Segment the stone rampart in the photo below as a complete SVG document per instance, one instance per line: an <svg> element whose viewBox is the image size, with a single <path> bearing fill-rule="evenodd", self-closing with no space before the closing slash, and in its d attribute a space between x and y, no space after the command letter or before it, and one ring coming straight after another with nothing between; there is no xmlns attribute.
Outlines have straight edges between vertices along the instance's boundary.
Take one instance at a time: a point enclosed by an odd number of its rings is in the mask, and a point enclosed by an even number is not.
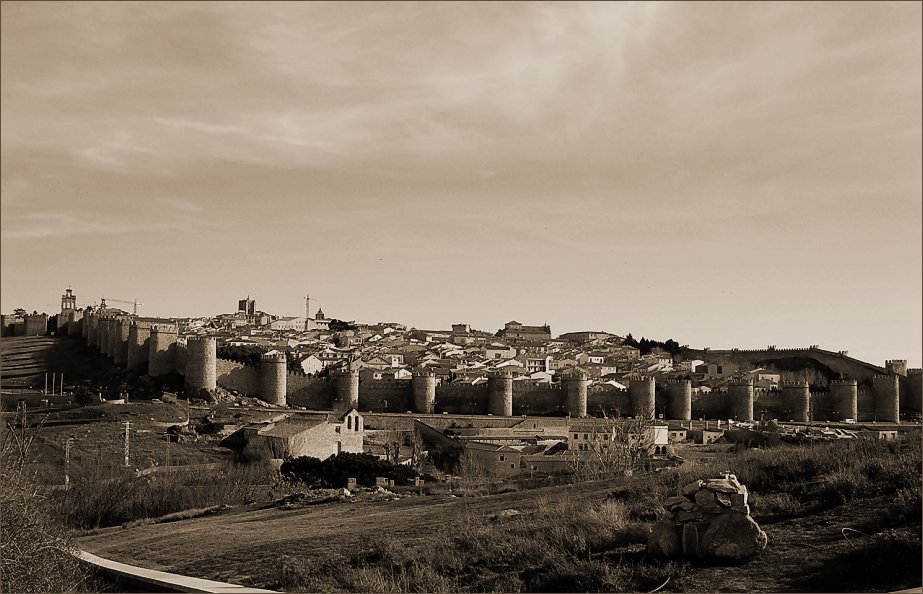
<svg viewBox="0 0 923 594"><path fill-rule="evenodd" d="M565 406L566 394L560 387L544 383L522 382L513 382L513 397L512 414L517 415L556 416L566 416Z"/></svg>
<svg viewBox="0 0 923 594"><path fill-rule="evenodd" d="M404 379L362 380L359 386L359 409L363 411L378 412L405 412L413 410L413 396L412 381Z"/></svg>
<svg viewBox="0 0 923 594"><path fill-rule="evenodd" d="M488 407L488 391L486 383L477 385L463 384L442 384L436 387L436 398L435 409L436 413L446 412L450 414L486 414Z"/></svg>
<svg viewBox="0 0 923 594"><path fill-rule="evenodd" d="M234 391L247 396L259 396L261 388L259 368L236 361L218 358L216 362L216 384L225 390Z"/></svg>

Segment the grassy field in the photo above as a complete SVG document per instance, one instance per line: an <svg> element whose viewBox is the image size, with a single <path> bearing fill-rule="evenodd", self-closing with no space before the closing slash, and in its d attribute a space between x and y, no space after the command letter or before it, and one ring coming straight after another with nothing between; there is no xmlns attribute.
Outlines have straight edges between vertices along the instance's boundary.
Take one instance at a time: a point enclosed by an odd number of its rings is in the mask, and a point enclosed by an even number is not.
<svg viewBox="0 0 923 594"><path fill-rule="evenodd" d="M661 591L887 591L920 585L920 443L897 445L852 442L736 453L710 463L624 479L517 491L482 497L420 496L391 501L336 502L292 510L240 508L213 517L106 531L80 540L89 551L121 561L197 576L265 587L315 591L648 591L666 583ZM681 483L697 476L713 476L727 466L751 488L753 516L770 535L769 549L744 566L702 566L651 559L645 552L646 532L660 504ZM498 518L499 513L512 509L519 513Z"/></svg>

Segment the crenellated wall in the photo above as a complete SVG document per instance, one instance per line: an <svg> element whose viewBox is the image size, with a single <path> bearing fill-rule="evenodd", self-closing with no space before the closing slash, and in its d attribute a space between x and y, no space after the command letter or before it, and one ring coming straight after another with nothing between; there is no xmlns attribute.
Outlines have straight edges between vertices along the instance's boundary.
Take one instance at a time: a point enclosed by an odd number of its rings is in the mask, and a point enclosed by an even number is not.
<svg viewBox="0 0 923 594"><path fill-rule="evenodd" d="M563 416L567 414L566 407L567 394L561 387L542 382L516 381L512 383L512 414L517 416L524 415L547 416Z"/></svg>
<svg viewBox="0 0 923 594"><path fill-rule="evenodd" d="M435 413L445 412L451 414L484 414L488 407L488 388L486 382L478 385L462 384L442 384L436 387L436 394Z"/></svg>
<svg viewBox="0 0 923 594"><path fill-rule="evenodd" d="M216 362L216 385L228 391L235 391L246 396L259 396L261 388L260 371L257 367L246 365L240 362L218 358Z"/></svg>
<svg viewBox="0 0 923 594"><path fill-rule="evenodd" d="M405 379L382 379L380 380L360 380L358 386L358 408L363 411L382 412L407 412L413 409L414 395L412 381Z"/></svg>

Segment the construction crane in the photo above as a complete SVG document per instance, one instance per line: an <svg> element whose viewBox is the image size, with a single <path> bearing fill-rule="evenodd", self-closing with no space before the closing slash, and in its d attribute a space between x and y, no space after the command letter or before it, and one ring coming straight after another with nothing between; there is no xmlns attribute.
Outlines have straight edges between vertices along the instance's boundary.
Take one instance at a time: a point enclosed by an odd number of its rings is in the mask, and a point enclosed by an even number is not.
<svg viewBox="0 0 923 594"><path fill-rule="evenodd" d="M143 306L144 304L139 302L136 297L133 301L130 301L110 298L107 299L112 302L133 305L133 314L137 315L139 306ZM107 298L101 296L100 301L100 308L105 310Z"/></svg>

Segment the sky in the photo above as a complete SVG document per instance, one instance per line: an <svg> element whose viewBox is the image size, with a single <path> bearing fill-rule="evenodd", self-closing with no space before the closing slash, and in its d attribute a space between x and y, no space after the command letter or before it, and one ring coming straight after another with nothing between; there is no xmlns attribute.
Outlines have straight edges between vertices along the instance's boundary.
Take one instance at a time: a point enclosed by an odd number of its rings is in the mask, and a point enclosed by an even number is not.
<svg viewBox="0 0 923 594"><path fill-rule="evenodd" d="M818 345L880 364L893 357L921 366L923 336L921 3L364 3L2 2L2 9L0 308L57 312L64 287L72 286L82 307L104 298L142 301L144 315L197 316L236 311L237 300L251 295L259 309L281 315L303 315L305 294L330 317L363 322L396 321L427 330L462 323L493 332L508 321L551 325L552 331L604 330L711 348Z"/></svg>

